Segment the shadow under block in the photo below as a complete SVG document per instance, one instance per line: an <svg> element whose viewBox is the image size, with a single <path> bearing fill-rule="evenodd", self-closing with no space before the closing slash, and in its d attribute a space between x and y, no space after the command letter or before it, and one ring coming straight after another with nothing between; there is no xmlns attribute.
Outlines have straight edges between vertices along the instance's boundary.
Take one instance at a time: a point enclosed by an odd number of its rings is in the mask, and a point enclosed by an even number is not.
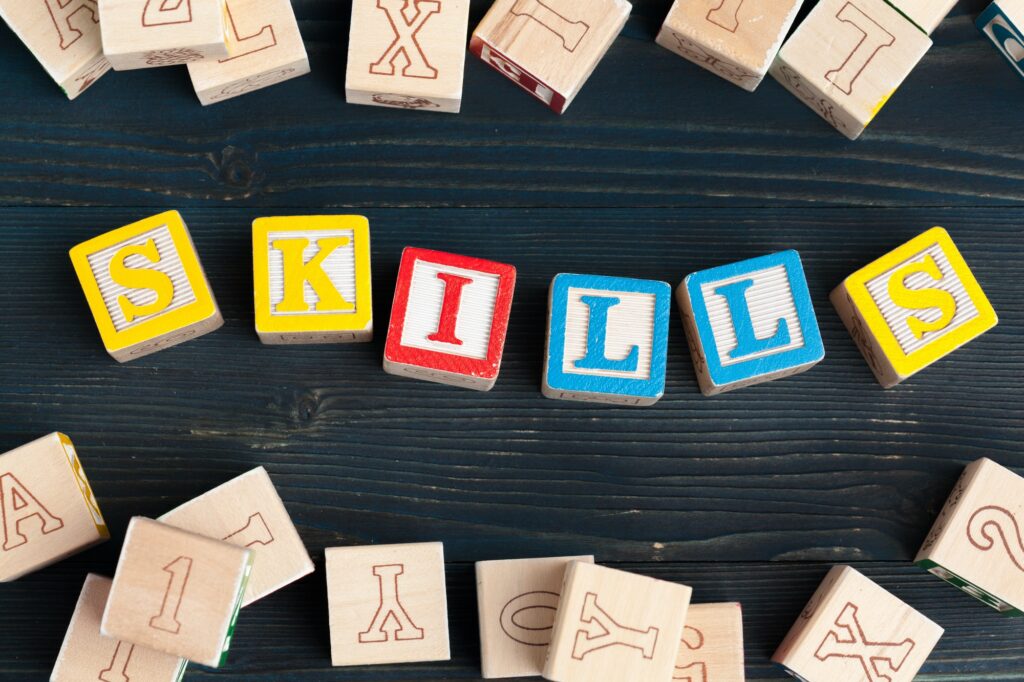
<svg viewBox="0 0 1024 682"><path fill-rule="evenodd" d="M485 561L475 563L483 679L491 679L542 675L566 569L574 561L593 563L593 556L563 557Z"/></svg>
<svg viewBox="0 0 1024 682"><path fill-rule="evenodd" d="M50 682L177 682L182 679L187 663L185 659L151 650L146 648L103 636L100 631L100 624L112 582L110 579L93 574L88 574L50 678Z"/></svg>
<svg viewBox="0 0 1024 682"><path fill-rule="evenodd" d="M762 82L803 4L803 0L675 0L657 37L658 44L744 89L752 92Z"/></svg>
<svg viewBox="0 0 1024 682"><path fill-rule="evenodd" d="M209 59L219 59L230 56L227 42L226 9L223 0L97 0L98 4L104 54L116 71L177 65Z"/></svg>
<svg viewBox="0 0 1024 682"><path fill-rule="evenodd" d="M573 562L567 568L543 677L554 682L622 682L626 681L669 682L673 675L692 591L689 587L587 563Z"/></svg>
<svg viewBox="0 0 1024 682"><path fill-rule="evenodd" d="M158 521L194 533L250 549L252 553L253 565L241 606L247 606L313 572L314 565L287 511L266 470L260 466L227 482L161 516Z"/></svg>
<svg viewBox="0 0 1024 682"><path fill-rule="evenodd" d="M714 603L710 604L691 604L687 613L684 631L672 679L676 682L745 682L744 664L743 623L741 604L737 603Z"/></svg>
<svg viewBox="0 0 1024 682"><path fill-rule="evenodd" d="M848 138L856 139L879 112L932 45L932 39L883 0L822 0L786 41L771 68L772 75L787 89Z"/></svg>
<svg viewBox="0 0 1024 682"><path fill-rule="evenodd" d="M107 540L110 535L74 446L68 437L60 433L52 433L0 455L0 519L2 523L0 553L0 582L11 581Z"/></svg>
<svg viewBox="0 0 1024 682"><path fill-rule="evenodd" d="M70 256L107 352L120 363L133 360L212 332L223 326L223 320L185 223L178 211L168 211L104 234L73 247Z"/></svg>
<svg viewBox="0 0 1024 682"><path fill-rule="evenodd" d="M98 8L95 0L41 0L30 2L23 0L0 0L0 16L29 49L51 77L72 101L111 68L102 50Z"/></svg>
<svg viewBox="0 0 1024 682"><path fill-rule="evenodd" d="M346 75L346 101L350 103L439 112L458 113L461 107L470 0L353 0Z"/></svg>
<svg viewBox="0 0 1024 682"><path fill-rule="evenodd" d="M101 626L103 635L214 667L224 664L252 564L250 550L188 532L143 517L135 517L129 523Z"/></svg>
<svg viewBox="0 0 1024 682"><path fill-rule="evenodd" d="M403 252L398 274L383 361L383 369L391 374L486 391L494 386L499 373L515 286L516 271L513 266L481 259L411 247L406 247Z"/></svg>
<svg viewBox="0 0 1024 682"><path fill-rule="evenodd" d="M980 16L977 21L978 28L990 40L1013 67L1019 76L1024 77L1024 0L995 0Z"/></svg>
<svg viewBox="0 0 1024 682"><path fill-rule="evenodd" d="M847 277L830 295L830 299L879 382L885 388L893 387L995 326L998 321L996 313L946 230L936 226Z"/></svg>
<svg viewBox="0 0 1024 682"><path fill-rule="evenodd" d="M443 544L429 543L329 548L325 549L332 662L333 666L370 665L450 660Z"/></svg>
<svg viewBox="0 0 1024 682"><path fill-rule="evenodd" d="M496 0L472 35L470 50L488 64L558 113L564 113L624 27L632 8L627 0Z"/></svg>

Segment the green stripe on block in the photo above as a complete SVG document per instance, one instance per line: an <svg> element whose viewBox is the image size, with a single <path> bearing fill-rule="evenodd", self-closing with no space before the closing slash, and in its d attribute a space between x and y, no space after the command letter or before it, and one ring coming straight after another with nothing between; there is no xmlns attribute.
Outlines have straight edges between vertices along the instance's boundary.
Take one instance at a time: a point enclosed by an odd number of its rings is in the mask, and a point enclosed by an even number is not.
<svg viewBox="0 0 1024 682"><path fill-rule="evenodd" d="M915 564L958 588L1009 617L1024 617L1024 612L1017 608L931 560L923 560Z"/></svg>
<svg viewBox="0 0 1024 682"><path fill-rule="evenodd" d="M231 643L236 626L243 599L251 573L253 564L252 552L250 552L236 598L232 617L225 640L222 645L222 654L218 666L223 665L227 663L228 655Z"/></svg>

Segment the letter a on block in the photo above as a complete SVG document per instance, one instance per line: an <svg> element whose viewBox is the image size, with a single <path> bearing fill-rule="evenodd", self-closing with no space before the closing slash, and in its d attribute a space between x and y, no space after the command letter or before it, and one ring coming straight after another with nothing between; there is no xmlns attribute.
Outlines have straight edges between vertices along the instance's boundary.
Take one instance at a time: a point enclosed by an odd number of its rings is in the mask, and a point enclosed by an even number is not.
<svg viewBox="0 0 1024 682"><path fill-rule="evenodd" d="M192 15L191 0L147 0L143 10L142 25L146 27L176 24L184 24L192 22Z"/></svg>
<svg viewBox="0 0 1024 682"><path fill-rule="evenodd" d="M379 605L368 628L359 634L359 643L424 639L424 630L417 627L401 603L399 583L399 577L406 571L403 564L374 566L373 573L377 578L379 587Z"/></svg>
<svg viewBox="0 0 1024 682"><path fill-rule="evenodd" d="M59 45L61 50L66 50L83 37L85 31L90 30L90 24L99 24L96 0L52 0L43 0L53 21L59 37Z"/></svg>
<svg viewBox="0 0 1024 682"><path fill-rule="evenodd" d="M3 550L8 551L29 543L31 534L37 531L44 535L58 531L64 527L63 520L54 515L11 473L5 473L0 476L0 510L3 516L4 539ZM36 525L32 526L30 519L35 519Z"/></svg>
<svg viewBox="0 0 1024 682"><path fill-rule="evenodd" d="M369 65L369 73L379 75L393 75L397 74L396 63L405 63L401 70L401 76L429 79L436 79L439 71L430 64L418 39L417 35L432 15L441 12L441 4L435 0L377 0L377 7L386 14L394 35L394 39L377 61Z"/></svg>

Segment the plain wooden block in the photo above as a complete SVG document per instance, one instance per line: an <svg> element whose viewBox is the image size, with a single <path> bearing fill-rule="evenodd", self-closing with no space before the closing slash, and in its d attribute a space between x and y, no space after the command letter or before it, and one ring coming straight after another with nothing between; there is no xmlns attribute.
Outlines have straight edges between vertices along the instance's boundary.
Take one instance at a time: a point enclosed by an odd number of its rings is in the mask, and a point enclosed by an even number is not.
<svg viewBox="0 0 1024 682"><path fill-rule="evenodd" d="M103 51L115 71L178 65L209 59L219 59L230 56L227 41L226 12L224 0L97 0L101 28Z"/></svg>
<svg viewBox="0 0 1024 682"><path fill-rule="evenodd" d="M129 524L101 625L103 635L214 667L225 663L236 620L252 565L250 550L182 530L143 517L134 517Z"/></svg>
<svg viewBox="0 0 1024 682"><path fill-rule="evenodd" d="M699 385L706 396L801 373L824 359L824 348L799 254L795 251L784 251L693 273L685 277L676 294Z"/></svg>
<svg viewBox="0 0 1024 682"><path fill-rule="evenodd" d="M71 259L107 352L120 363L133 360L212 332L223 325L223 320L185 223L178 211L168 211L106 233L76 246L69 251Z"/></svg>
<svg viewBox="0 0 1024 682"><path fill-rule="evenodd" d="M955 6L958 0L889 0L892 5L923 31L930 34L937 28Z"/></svg>
<svg viewBox="0 0 1024 682"><path fill-rule="evenodd" d="M73 444L65 434L53 433L0 455L0 518L3 542L0 546L0 582L11 581L109 539L109 532Z"/></svg>
<svg viewBox="0 0 1024 682"><path fill-rule="evenodd" d="M624 27L632 8L627 0L496 0L472 35L470 50L488 64L559 114L564 113Z"/></svg>
<svg viewBox="0 0 1024 682"><path fill-rule="evenodd" d="M243 608L315 571L314 565L289 515L266 470L258 467L221 485L161 516L158 521L188 531L252 550L253 566L242 603Z"/></svg>
<svg viewBox="0 0 1024 682"><path fill-rule="evenodd" d="M672 679L692 591L690 587L582 562L573 562L567 567L543 676L555 682L668 682Z"/></svg>
<svg viewBox="0 0 1024 682"><path fill-rule="evenodd" d="M969 465L958 482L915 559L917 564L1003 613L1019 617L1024 616L1024 498L1024 478L984 457Z"/></svg>
<svg viewBox="0 0 1024 682"><path fill-rule="evenodd" d="M513 266L481 259L411 247L406 247L403 252L398 274L383 362L383 369L391 374L486 391L494 387L499 373L516 280L516 271Z"/></svg>
<svg viewBox="0 0 1024 682"><path fill-rule="evenodd" d="M803 4L803 0L675 0L657 38L658 44L748 91L754 91L763 80Z"/></svg>
<svg viewBox="0 0 1024 682"><path fill-rule="evenodd" d="M1020 76L1024 79L1024 0L995 0L977 19L977 27L986 35L1009 62Z"/></svg>
<svg viewBox="0 0 1024 682"><path fill-rule="evenodd" d="M346 75L346 99L349 103L438 112L459 113L462 99L466 36L468 32L469 0L353 0Z"/></svg>
<svg viewBox="0 0 1024 682"><path fill-rule="evenodd" d="M714 603L710 604L691 604L687 612L686 623L672 679L677 682L745 682L742 608L739 603Z"/></svg>
<svg viewBox="0 0 1024 682"><path fill-rule="evenodd" d="M881 385L891 388L995 326L999 318L946 230L937 226L911 240L849 276L831 293L830 298L838 313Z"/></svg>
<svg viewBox="0 0 1024 682"><path fill-rule="evenodd" d="M88 573L49 682L180 682L188 662L184 659L106 637L101 634L100 625L112 582L109 578Z"/></svg>
<svg viewBox="0 0 1024 682"><path fill-rule="evenodd" d="M883 0L821 0L783 46L770 71L777 80L835 128L851 139L856 139L871 122L932 45L931 38Z"/></svg>
<svg viewBox="0 0 1024 682"><path fill-rule="evenodd" d="M942 628L851 567L837 565L828 574L771 659L794 676L807 682L863 681L868 682L911 682L943 634Z"/></svg>
<svg viewBox="0 0 1024 682"><path fill-rule="evenodd" d="M443 546L440 542L391 545L329 548L325 550L332 660L332 666L369 665L450 660Z"/></svg>
<svg viewBox="0 0 1024 682"><path fill-rule="evenodd" d="M563 557L486 561L476 563L476 576L482 665L482 677L490 679L542 675L566 569L574 560L593 564L594 556Z"/></svg>

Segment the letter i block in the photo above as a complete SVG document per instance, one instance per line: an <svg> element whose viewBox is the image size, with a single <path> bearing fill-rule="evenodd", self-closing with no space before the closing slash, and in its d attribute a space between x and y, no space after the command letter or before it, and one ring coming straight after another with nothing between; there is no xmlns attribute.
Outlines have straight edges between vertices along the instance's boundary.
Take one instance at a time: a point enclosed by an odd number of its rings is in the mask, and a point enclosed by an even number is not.
<svg viewBox="0 0 1024 682"><path fill-rule="evenodd" d="M824 358L824 349L801 261L796 251L785 251L689 274L677 290L677 298L687 335L699 385L704 395L712 395L796 374L807 370Z"/></svg>
<svg viewBox="0 0 1024 682"><path fill-rule="evenodd" d="M387 373L486 391L494 387L499 372L515 284L516 272L513 266L480 259L410 247L404 250L398 275L383 365Z"/></svg>
<svg viewBox="0 0 1024 682"><path fill-rule="evenodd" d="M0 553L0 582L11 581L109 539L108 530L74 447L69 438L62 433L53 433L0 455L0 519L2 526Z"/></svg>
<svg viewBox="0 0 1024 682"><path fill-rule="evenodd" d="M328 593L332 662L333 667L450 660L443 548L441 543L411 544L329 548L325 550Z"/></svg>
<svg viewBox="0 0 1024 682"><path fill-rule="evenodd" d="M836 566L830 571L773 656L772 661L780 665L793 676L806 682L834 682L838 680L886 680L890 682L912 682L944 632L942 628L854 569L848 566Z"/></svg>
<svg viewBox="0 0 1024 682"><path fill-rule="evenodd" d="M97 0L102 34L103 52L115 70L126 70L177 65L208 59L220 59L230 56L227 42L226 11L224 0Z"/></svg>
<svg viewBox="0 0 1024 682"><path fill-rule="evenodd" d="M185 224L177 211L169 211L115 230L71 248L70 256L107 352L120 362L136 359L212 332L224 325L222 317Z"/></svg>
<svg viewBox="0 0 1024 682"><path fill-rule="evenodd" d="M995 0L977 20L977 27L988 37L1014 68L1019 75L1024 79L1024 0Z"/></svg>
<svg viewBox="0 0 1024 682"><path fill-rule="evenodd" d="M937 226L847 277L830 295L830 299L881 385L889 389L995 326L999 319L947 231Z"/></svg>
<svg viewBox="0 0 1024 682"><path fill-rule="evenodd" d="M715 603L711 604L691 604L687 613L686 623L672 679L687 682L745 682L742 609L740 603Z"/></svg>
<svg viewBox="0 0 1024 682"><path fill-rule="evenodd" d="M253 254L256 332L262 342L268 344L296 344L362 342L372 341L373 326L370 259L369 224L365 217L348 215L258 218L253 223Z"/></svg>

